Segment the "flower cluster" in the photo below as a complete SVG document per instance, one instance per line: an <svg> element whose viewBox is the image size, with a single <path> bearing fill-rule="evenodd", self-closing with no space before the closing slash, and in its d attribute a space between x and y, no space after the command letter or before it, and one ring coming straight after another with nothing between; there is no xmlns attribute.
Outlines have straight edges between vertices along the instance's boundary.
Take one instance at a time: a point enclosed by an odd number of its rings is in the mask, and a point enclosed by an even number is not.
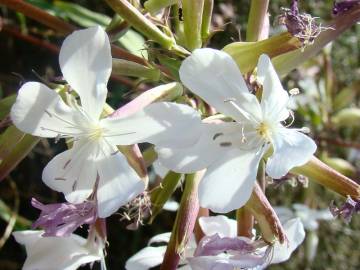
<svg viewBox="0 0 360 270"><path fill-rule="evenodd" d="M289 128L293 121L293 114L288 108L290 97L283 87L269 57L264 54L260 56L255 73L257 88L256 94L247 84L234 60L225 52L207 48L194 50L183 62L179 71L181 83L195 95L204 100L220 117L201 120L201 114L191 106L173 102L156 102L128 113L121 111L106 117L104 111L108 91L107 85L112 69L112 58L108 36L99 26L73 32L66 38L61 48L59 60L62 73L69 86L58 92L41 83L29 82L22 86L11 111L11 118L16 127L26 133L45 138L65 139L70 149L54 157L44 169L42 179L46 185L56 191L63 193L67 202L45 205L33 198L32 205L41 211L39 219L34 223L33 228L41 227L45 231L27 231L14 233L16 240L25 245L28 255L23 269L46 269L51 259L56 269L75 269L83 264L101 260L104 269L104 250L106 239L105 219L123 207L128 208L127 218L135 219L134 228L142 224L142 218L151 214L151 199L148 195L147 180L139 176L119 150L119 146L128 146L139 143L150 143L155 145L159 164L167 170L188 174L205 170L198 189L199 205L218 213L226 213L246 205L253 191L260 163L264 163L267 175L278 180L295 167L302 166L310 160L316 150L316 143L305 134L306 128ZM290 219L283 223L284 231L282 240L269 242L267 238L239 237L236 231L236 222L223 216L198 219L204 236L196 242L194 236L184 249L182 264L193 269L262 269L271 264L286 261L305 237L303 226L299 219ZM165 252L164 246L146 248L127 262L127 269L146 269L161 263ZM84 224L90 227L87 240L72 233ZM158 236L149 242L169 241L170 234ZM278 231L283 231L281 223L274 225Z"/></svg>

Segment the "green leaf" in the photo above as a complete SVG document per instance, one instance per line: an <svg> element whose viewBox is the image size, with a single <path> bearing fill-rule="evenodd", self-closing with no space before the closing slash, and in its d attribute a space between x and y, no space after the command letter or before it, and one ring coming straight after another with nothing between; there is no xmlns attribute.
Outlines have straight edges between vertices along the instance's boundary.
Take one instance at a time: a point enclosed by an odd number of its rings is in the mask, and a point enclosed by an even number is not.
<svg viewBox="0 0 360 270"><path fill-rule="evenodd" d="M104 26L110 23L112 19L107 16L100 13L94 12L77 4L65 2L63 1L55 1L53 6L64 12L68 18L69 19L84 27L89 27L95 25L93 24L98 24Z"/></svg>
<svg viewBox="0 0 360 270"><path fill-rule="evenodd" d="M10 126L2 135L0 139L0 181L4 179L26 156L33 148L39 141L39 138L23 133L14 126Z"/></svg>
<svg viewBox="0 0 360 270"><path fill-rule="evenodd" d="M4 119L9 113L12 105L13 105L16 99L16 95L13 95L6 97L0 100L0 120Z"/></svg>
<svg viewBox="0 0 360 270"><path fill-rule="evenodd" d="M163 208L164 205L169 199L176 189L177 186L181 178L182 174L177 173L170 171L165 177L162 182L161 186L156 189L156 190L152 192L151 196L152 208L152 215L149 223L152 223L156 216L160 213Z"/></svg>

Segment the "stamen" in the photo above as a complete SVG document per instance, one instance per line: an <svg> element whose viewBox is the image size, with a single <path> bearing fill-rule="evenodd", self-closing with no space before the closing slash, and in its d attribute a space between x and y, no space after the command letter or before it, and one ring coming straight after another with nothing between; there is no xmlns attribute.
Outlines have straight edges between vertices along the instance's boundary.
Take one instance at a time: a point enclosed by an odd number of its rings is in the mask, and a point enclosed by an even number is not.
<svg viewBox="0 0 360 270"><path fill-rule="evenodd" d="M225 99L224 102L227 103L231 104L234 108L238 111L248 120L255 123L258 123L258 121L250 114L241 108L235 103L236 99L234 98L227 98L229 99Z"/></svg>
<svg viewBox="0 0 360 270"><path fill-rule="evenodd" d="M307 127L303 127L297 130L299 131L306 134L310 133L310 129Z"/></svg>
<svg viewBox="0 0 360 270"><path fill-rule="evenodd" d="M289 127L294 123L295 119L293 111L289 110L289 115L291 118L291 122L285 126L286 128Z"/></svg>
<svg viewBox="0 0 360 270"><path fill-rule="evenodd" d="M134 134L137 132L128 132L126 133L122 133L114 134L108 135L110 134L104 135L105 139L107 137L112 137L126 135Z"/></svg>
<svg viewBox="0 0 360 270"><path fill-rule="evenodd" d="M43 111L48 114L51 117L53 117L69 125L74 128L78 128L78 126L71 122L58 116L57 114L53 114L51 113L47 110Z"/></svg>
<svg viewBox="0 0 360 270"><path fill-rule="evenodd" d="M294 95L298 95L300 92L299 88L294 88L289 90L289 93L292 97Z"/></svg>

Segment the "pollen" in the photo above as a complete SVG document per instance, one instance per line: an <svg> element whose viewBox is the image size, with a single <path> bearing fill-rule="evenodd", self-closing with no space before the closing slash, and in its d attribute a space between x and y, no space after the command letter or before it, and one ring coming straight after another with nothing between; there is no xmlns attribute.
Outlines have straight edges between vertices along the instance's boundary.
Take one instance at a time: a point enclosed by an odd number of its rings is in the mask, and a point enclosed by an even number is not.
<svg viewBox="0 0 360 270"><path fill-rule="evenodd" d="M271 129L270 127L267 123L263 122L261 123L260 123L258 127L256 129L257 133L267 141L270 141L270 137L272 132L271 133Z"/></svg>

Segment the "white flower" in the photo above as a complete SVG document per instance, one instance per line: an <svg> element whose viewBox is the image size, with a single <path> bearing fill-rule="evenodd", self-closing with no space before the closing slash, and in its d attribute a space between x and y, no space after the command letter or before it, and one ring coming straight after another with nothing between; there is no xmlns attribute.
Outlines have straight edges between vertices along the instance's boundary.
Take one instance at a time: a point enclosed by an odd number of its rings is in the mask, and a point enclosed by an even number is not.
<svg viewBox="0 0 360 270"><path fill-rule="evenodd" d="M255 250L246 252L246 250L240 251L233 250L213 256L197 256L194 254L197 247L194 237L191 238L182 255L179 269L191 269L195 270L212 269L234 269L237 267L243 269L264 269L270 264L280 263L289 259L292 253L304 240L305 234L302 224L299 219L293 219L284 223L284 229L289 242L283 244L275 243L272 247L268 246L264 243L262 247L256 248L255 240L237 236L237 222L223 215L208 217L200 217L199 222L201 228L205 235L204 239L216 235L221 238L227 238L222 243L220 249L224 248L224 243L230 239L235 239L246 242L250 246L254 244ZM168 244L171 233L165 233L153 237L149 242L149 246L143 249L127 260L126 267L127 270L146 270L161 264L167 247L161 245L153 248L150 244L163 242ZM273 250L269 255L269 248Z"/></svg>
<svg viewBox="0 0 360 270"><path fill-rule="evenodd" d="M312 139L295 129L289 129L281 123L289 117L290 113L287 107L289 100L289 95L283 88L268 56L261 55L257 68L257 81L263 85L263 92L261 102L257 101L256 95L250 94L246 84L236 64L230 56L224 52L211 49L198 49L184 61L180 69L180 77L183 84L221 113L232 118L234 122L202 123L202 137L191 147L179 149L173 146L166 148L157 147L158 155L162 165L177 172L190 173L206 168L206 173L200 184L199 191L200 206L218 212L227 212L238 208L244 205L250 197L256 177L259 162L266 150L273 148L273 154L267 159L266 170L267 174L274 178L279 178L285 175L291 168L305 164L311 157L317 148Z"/></svg>
<svg viewBox="0 0 360 270"><path fill-rule="evenodd" d="M317 230L319 226L319 222L317 221L323 220L327 221L328 220L334 220L333 216L328 208L324 209L310 209L307 205L301 204L293 204L292 209L285 207L278 206L274 208L279 218L282 222L287 220L292 219L297 217L301 219L305 229L311 231Z"/></svg>
<svg viewBox="0 0 360 270"><path fill-rule="evenodd" d="M27 258L23 266L22 270L74 270L84 264L90 263L103 260L103 246L95 242L90 242L80 236L73 234L68 237L42 237L43 231L32 231L24 231L14 232L13 234L17 242L26 246Z"/></svg>
<svg viewBox="0 0 360 270"><path fill-rule="evenodd" d="M162 263L167 246L166 246L170 239L171 233L167 232L168 233L163 233L155 236L150 239L148 243L148 247L146 247L141 250L128 259L125 266L126 270L146 270L159 265ZM187 264L186 260L183 260L187 257L192 256L196 248L196 244L194 236L192 236L186 246L186 247L179 264L184 265L177 268L183 270L190 269L186 264ZM150 246L155 243L158 246ZM161 245L162 242L165 245Z"/></svg>
<svg viewBox="0 0 360 270"><path fill-rule="evenodd" d="M61 48L59 60L63 76L80 97L81 106L72 98L67 105L58 94L43 84L35 82L30 82L23 85L19 91L17 99L11 111L11 118L16 127L25 132L36 136L50 138L73 138L74 146L70 149L54 157L43 171L43 180L50 188L64 193L67 201L75 204L83 202L96 191L96 199L98 203L98 213L100 217L107 217L144 190L145 184L128 164L125 158L118 150L116 145L128 145L141 142L147 142L167 146L174 144L180 147L197 139L194 135L200 122L198 113L188 106L165 102L155 103L138 112L126 117L121 117L100 119L107 94L107 83L111 73L112 63L110 44L106 34L100 27L96 26L84 30L76 31L66 38ZM178 136L179 131L187 130L188 124L195 127L182 136Z"/></svg>

